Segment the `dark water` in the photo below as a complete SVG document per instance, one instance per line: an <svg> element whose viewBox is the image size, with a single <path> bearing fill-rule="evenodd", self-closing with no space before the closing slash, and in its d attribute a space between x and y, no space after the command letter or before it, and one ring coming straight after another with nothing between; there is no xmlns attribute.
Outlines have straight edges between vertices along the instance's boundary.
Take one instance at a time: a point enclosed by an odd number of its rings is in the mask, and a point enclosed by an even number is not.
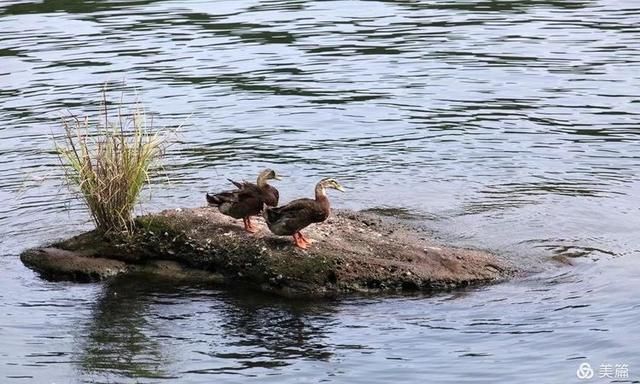
<svg viewBox="0 0 640 384"><path fill-rule="evenodd" d="M10 1L0 2L0 383L312 382L480 382L563 383L579 381L575 373L581 363L590 362L595 372L592 382L640 381L639 267L640 245L640 5L631 0L349 1ZM102 286L44 282L22 266L16 256L22 249L89 229L88 215L63 187L50 136L62 132L58 119L67 110L80 114L96 110L99 90L105 82L133 98L137 91L157 126L181 127L166 157L165 176L158 179L143 207L147 212L169 207L203 205L202 192L223 185L224 177L249 178L266 166L290 176L278 185L285 200L309 194L318 178L332 175L350 189L349 193L333 198L334 206L376 210L409 219L449 242L494 250L541 273L506 284L427 297L351 298L328 302L292 302L253 294L124 278ZM605 364L626 364L629 376L599 377ZM551 256L567 256L577 265L567 268L548 261Z"/></svg>

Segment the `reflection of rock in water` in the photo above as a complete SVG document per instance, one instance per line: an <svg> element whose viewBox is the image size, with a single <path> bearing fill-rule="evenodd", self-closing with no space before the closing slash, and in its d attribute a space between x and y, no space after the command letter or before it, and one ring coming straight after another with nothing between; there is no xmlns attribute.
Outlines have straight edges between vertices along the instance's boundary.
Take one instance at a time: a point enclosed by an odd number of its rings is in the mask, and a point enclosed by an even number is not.
<svg viewBox="0 0 640 384"><path fill-rule="evenodd" d="M302 360L311 360L328 361L332 355L332 346L326 341L327 329L331 328L334 312L332 303L328 302L313 303L293 301L283 301L279 299L250 292L242 292L231 297L224 294L216 306L217 314L209 323L207 346L198 348L195 352L212 358L193 365L183 373L212 374L236 374L251 375L257 373L253 370L270 369L286 366Z"/></svg>
<svg viewBox="0 0 640 384"><path fill-rule="evenodd" d="M113 383L124 377L144 382L149 379L168 378L192 374L252 374L252 370L271 369L292 364L301 360L327 361L331 358L333 349L326 336L334 318L335 303L326 301L313 302L281 299L251 291L212 291L207 288L201 290L190 284L181 289L169 280L144 278L138 274L120 276L106 285L96 304L91 322L81 334L79 364L82 374L93 383ZM181 366L173 365L175 359L166 356L180 355Z"/></svg>
<svg viewBox="0 0 640 384"><path fill-rule="evenodd" d="M270 359L279 360L306 358L321 360L327 360L332 356L323 340L326 333L326 329L331 321L330 312L328 314L329 304L285 303L281 301L276 302L257 296L245 298L231 299L226 312L226 321L222 326L228 334L237 337L238 341L230 343L232 345L243 346L254 345L266 349L261 355Z"/></svg>
<svg viewBox="0 0 640 384"><path fill-rule="evenodd" d="M122 376L134 378L155 378L166 377L162 369L163 359L159 343L145 333L149 326L147 315L150 303L147 293L160 288L140 281L136 276L122 276L105 285L103 289L102 296L98 298L91 321L85 334L86 339L81 344L83 349L80 359L80 363L83 373L92 376L92 382L101 382L96 376L102 377L108 382L114 382L108 378L114 376Z"/></svg>

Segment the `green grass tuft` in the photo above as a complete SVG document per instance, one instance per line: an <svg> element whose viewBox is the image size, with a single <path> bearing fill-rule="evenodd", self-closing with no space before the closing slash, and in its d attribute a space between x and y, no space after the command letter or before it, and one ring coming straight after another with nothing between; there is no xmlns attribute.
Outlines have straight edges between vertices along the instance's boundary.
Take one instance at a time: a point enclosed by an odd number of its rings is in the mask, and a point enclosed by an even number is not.
<svg viewBox="0 0 640 384"><path fill-rule="evenodd" d="M98 230L106 233L115 232L131 232L133 228L133 210L142 189L150 180L150 169L164 154L165 138L147 126L144 110L138 102L129 110L123 111L126 107L121 103L112 117L107 105L106 91L103 91L101 122L90 122L89 118L80 119L74 116L67 116L62 119L65 134L62 143L56 141L56 149L64 169L67 182L77 188L88 208Z"/></svg>

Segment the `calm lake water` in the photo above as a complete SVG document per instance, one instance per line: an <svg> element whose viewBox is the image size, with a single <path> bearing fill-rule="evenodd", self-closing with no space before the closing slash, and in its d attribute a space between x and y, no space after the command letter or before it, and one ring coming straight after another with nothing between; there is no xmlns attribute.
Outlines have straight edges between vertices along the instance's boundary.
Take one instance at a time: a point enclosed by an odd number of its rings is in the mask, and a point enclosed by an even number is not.
<svg viewBox="0 0 640 384"><path fill-rule="evenodd" d="M102 383L321 382L578 383L576 371L582 362L591 364L595 376L582 382L640 381L640 179L640 4L633 0L238 1L1 1L0 6L0 383ZM537 273L510 283L431 296L352 297L334 301L296 302L256 294L125 278L103 284L48 283L22 266L17 256L23 249L90 229L87 213L63 187L50 135L60 135L59 117L68 110L79 115L96 111L102 84L110 83L115 101L123 88L129 101L137 92L157 126L181 127L167 153L164 176L157 179L141 209L149 212L171 207L203 205L203 192L227 186L225 177L252 179L261 168L272 167L289 177L278 184L284 200L311 195L315 181L333 175L350 190L332 199L335 207L377 210L429 229L442 241L493 250ZM549 260L564 255L576 265L569 267Z"/></svg>

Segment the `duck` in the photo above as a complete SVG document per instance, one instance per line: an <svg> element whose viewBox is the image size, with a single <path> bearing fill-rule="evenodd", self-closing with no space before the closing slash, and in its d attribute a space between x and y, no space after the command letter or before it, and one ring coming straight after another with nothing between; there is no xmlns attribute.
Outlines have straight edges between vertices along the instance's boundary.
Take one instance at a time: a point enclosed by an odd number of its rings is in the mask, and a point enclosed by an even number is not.
<svg viewBox="0 0 640 384"><path fill-rule="evenodd" d="M300 231L311 224L325 221L330 216L330 204L326 193L326 189L335 189L344 193L344 189L334 178L324 178L317 183L315 187L315 199L303 198L294 200L285 205L278 207L267 207L263 212L263 216L268 227L272 233L282 236L292 236L295 247L306 249L311 245L312 241L304 236Z"/></svg>
<svg viewBox="0 0 640 384"><path fill-rule="evenodd" d="M253 225L251 221L251 216L259 215L263 210L264 206L275 207L278 205L279 197L279 193L276 188L268 184L268 180L281 180L281 178L273 169L265 169L259 173L255 184L247 181L239 182L229 179L228 180L238 189L229 191L225 191L211 195L207 193L206 200L210 206L216 206L222 214L238 219L243 218L244 230L254 234L257 230Z"/></svg>

